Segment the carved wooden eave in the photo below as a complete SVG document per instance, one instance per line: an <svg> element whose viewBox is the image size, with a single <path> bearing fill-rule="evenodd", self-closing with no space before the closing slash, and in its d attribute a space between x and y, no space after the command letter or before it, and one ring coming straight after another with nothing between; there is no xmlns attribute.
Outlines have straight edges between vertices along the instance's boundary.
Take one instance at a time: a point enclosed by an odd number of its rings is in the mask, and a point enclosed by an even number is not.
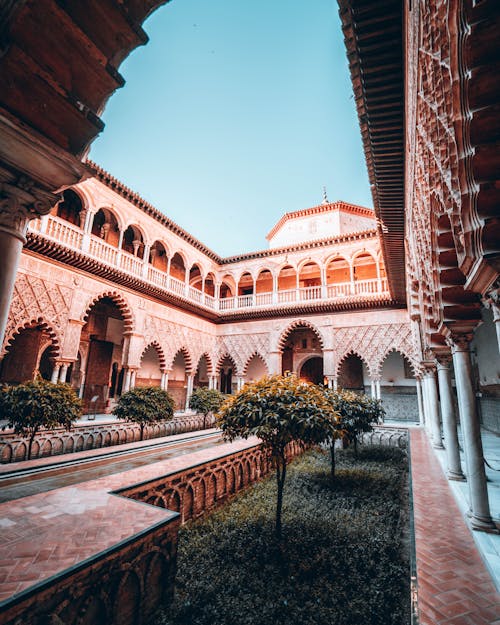
<svg viewBox="0 0 500 625"><path fill-rule="evenodd" d="M394 299L402 303L406 301L404 232L404 177L405 159L404 136L404 89L402 0L338 0L354 93L373 198L389 285Z"/></svg>
<svg viewBox="0 0 500 625"><path fill-rule="evenodd" d="M124 82L118 71L119 66L131 51L148 40L141 26L146 16L168 0L10 0L0 3L0 139L0 167L7 172L11 182L28 178L43 191L53 192L77 182L87 175L81 159L92 141L105 126L99 117L108 99ZM33 147L27 140L33 138Z"/></svg>
<svg viewBox="0 0 500 625"><path fill-rule="evenodd" d="M357 296L348 296L339 301L315 301L299 302L295 305L274 305L267 308L238 310L221 313L201 306L189 299L155 286L138 277L56 242L52 241L37 233L28 232L25 249L44 258L49 258L132 290L141 293L158 301L167 303L181 310L192 313L218 324L242 320L249 320L288 316L294 314L319 314L378 308L398 308L402 307L387 294L370 294L363 297Z"/></svg>

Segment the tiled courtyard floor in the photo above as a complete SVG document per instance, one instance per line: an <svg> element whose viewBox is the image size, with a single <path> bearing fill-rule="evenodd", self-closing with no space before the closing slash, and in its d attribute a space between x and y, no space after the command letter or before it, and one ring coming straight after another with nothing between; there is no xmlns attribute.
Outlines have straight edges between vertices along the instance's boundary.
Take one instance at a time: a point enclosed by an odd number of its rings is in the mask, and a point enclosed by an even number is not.
<svg viewBox="0 0 500 625"><path fill-rule="evenodd" d="M500 595L496 592L492 579L479 553L475 542L454 497L444 473L424 430L420 428L411 428L411 452L418 584L418 598L420 625L500 625Z"/></svg>

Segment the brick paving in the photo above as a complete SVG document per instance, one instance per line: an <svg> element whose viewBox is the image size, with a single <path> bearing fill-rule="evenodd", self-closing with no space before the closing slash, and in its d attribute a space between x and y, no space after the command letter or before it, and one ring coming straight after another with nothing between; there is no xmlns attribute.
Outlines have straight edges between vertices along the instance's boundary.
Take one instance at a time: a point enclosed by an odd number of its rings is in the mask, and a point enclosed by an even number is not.
<svg viewBox="0 0 500 625"><path fill-rule="evenodd" d="M258 440L254 438L247 440L228 443L76 485L30 496L0 504L0 603L31 587L59 574L85 560L94 558L118 544L159 525L168 523L175 513L112 494L117 490L177 472L253 446Z"/></svg>
<svg viewBox="0 0 500 625"><path fill-rule="evenodd" d="M410 437L418 585L418 598L420 625L500 625L500 596L496 591L491 578L478 552L472 535L456 503L445 476L423 429L417 428L411 430Z"/></svg>

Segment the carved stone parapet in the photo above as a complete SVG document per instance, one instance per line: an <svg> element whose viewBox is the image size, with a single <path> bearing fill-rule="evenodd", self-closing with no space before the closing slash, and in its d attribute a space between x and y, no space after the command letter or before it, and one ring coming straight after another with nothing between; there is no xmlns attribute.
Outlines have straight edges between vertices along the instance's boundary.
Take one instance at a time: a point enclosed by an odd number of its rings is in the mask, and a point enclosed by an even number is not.
<svg viewBox="0 0 500 625"><path fill-rule="evenodd" d="M35 187L35 183L25 176L21 176L15 183L0 183L0 230L8 233L22 240L23 244L27 241L25 237L28 222L35 217L48 214L53 206L58 200L58 196L41 190Z"/></svg>

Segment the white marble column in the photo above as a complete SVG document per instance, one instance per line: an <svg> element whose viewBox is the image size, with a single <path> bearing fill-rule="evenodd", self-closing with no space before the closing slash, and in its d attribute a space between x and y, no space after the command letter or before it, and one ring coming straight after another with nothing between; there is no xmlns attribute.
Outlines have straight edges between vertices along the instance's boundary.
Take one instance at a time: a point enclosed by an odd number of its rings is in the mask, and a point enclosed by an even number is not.
<svg viewBox="0 0 500 625"><path fill-rule="evenodd" d="M61 364L56 362L54 365L51 376L51 382L54 383L54 384L58 382L59 378L59 373L61 368Z"/></svg>
<svg viewBox="0 0 500 625"><path fill-rule="evenodd" d="M82 374L81 381L78 394L79 398L82 399L84 394L85 386L85 371L83 371Z"/></svg>
<svg viewBox="0 0 500 625"><path fill-rule="evenodd" d="M66 379L67 372L68 368L68 363L62 363L60 368L59 377L59 382L64 383L65 383Z"/></svg>
<svg viewBox="0 0 500 625"><path fill-rule="evenodd" d="M125 370L124 380L122 389L122 393L126 393L130 390L131 378L131 370L127 367Z"/></svg>
<svg viewBox="0 0 500 625"><path fill-rule="evenodd" d="M26 241L26 233L29 220L42 214L47 214L59 198L51 194L32 189L31 180L18 180L17 186L5 183L0 183L0 248L1 252L0 271L0 346L3 344L6 326L12 299L17 272L23 246Z"/></svg>
<svg viewBox="0 0 500 625"><path fill-rule="evenodd" d="M472 380L472 370L470 354L470 342L473 334L465 334L452 337L449 342L452 350L460 418L462 429L466 460L466 472L469 489L471 509L471 524L474 529L488 531L496 531L496 527L492 520L490 511L479 419L476 408L475 395Z"/></svg>
<svg viewBox="0 0 500 625"><path fill-rule="evenodd" d="M421 379L417 377L416 380L417 399L418 405L419 421L419 425L425 425L425 418L423 406L422 387Z"/></svg>
<svg viewBox="0 0 500 625"><path fill-rule="evenodd" d="M424 382L426 389L426 395L428 411L428 417L433 447L437 449L443 449L441 434L441 428L439 412L439 402L434 367L426 367L424 378Z"/></svg>
<svg viewBox="0 0 500 625"><path fill-rule="evenodd" d="M371 388L371 395L372 399L376 399L376 395L375 380L373 379L372 378L370 382Z"/></svg>
<svg viewBox="0 0 500 625"><path fill-rule="evenodd" d="M162 371L161 374L160 388L163 390L165 390L167 389L168 381L168 372L166 371Z"/></svg>
<svg viewBox="0 0 500 625"><path fill-rule="evenodd" d="M381 388L380 379L378 379L374 381L376 382L375 383L376 399L380 400L381 398Z"/></svg>
<svg viewBox="0 0 500 625"><path fill-rule="evenodd" d="M237 376L237 391L240 391L242 388L244 384L244 380L243 376Z"/></svg>
<svg viewBox="0 0 500 625"><path fill-rule="evenodd" d="M448 470L447 475L448 479L461 481L465 480L461 467L457 429L457 422L454 408L450 369L451 359L451 354L449 355L439 355L438 358L437 368L441 410L445 448L446 449Z"/></svg>
<svg viewBox="0 0 500 625"><path fill-rule="evenodd" d="M187 411L189 408L189 403L193 390L194 381L194 377L193 375L189 375L187 376L186 397L185 410Z"/></svg>
<svg viewBox="0 0 500 625"><path fill-rule="evenodd" d="M137 371L138 370L135 369L131 370L130 381L130 389L131 389L135 388L136 382L136 377Z"/></svg>

